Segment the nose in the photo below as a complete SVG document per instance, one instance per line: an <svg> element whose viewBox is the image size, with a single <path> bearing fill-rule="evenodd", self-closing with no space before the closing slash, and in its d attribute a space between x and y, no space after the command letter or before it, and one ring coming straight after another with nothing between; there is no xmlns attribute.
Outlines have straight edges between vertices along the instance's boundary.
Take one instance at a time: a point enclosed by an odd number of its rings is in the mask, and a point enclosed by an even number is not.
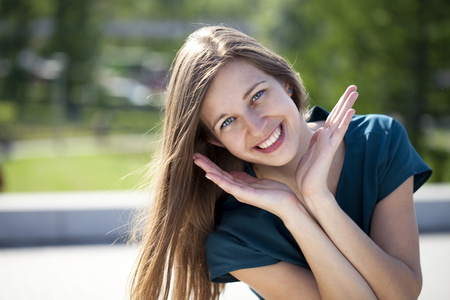
<svg viewBox="0 0 450 300"><path fill-rule="evenodd" d="M267 121L265 117L258 114L253 111L249 111L245 116L245 120L246 130L249 135L256 136L264 134L264 131L266 127Z"/></svg>

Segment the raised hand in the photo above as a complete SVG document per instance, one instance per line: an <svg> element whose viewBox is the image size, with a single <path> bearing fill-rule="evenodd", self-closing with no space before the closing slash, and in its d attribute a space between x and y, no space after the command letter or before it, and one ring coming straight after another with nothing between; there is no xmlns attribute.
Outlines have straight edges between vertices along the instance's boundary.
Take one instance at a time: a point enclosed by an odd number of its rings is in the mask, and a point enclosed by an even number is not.
<svg viewBox="0 0 450 300"><path fill-rule="evenodd" d="M308 207L308 201L313 201L312 199L326 195L329 196L330 192L327 185L327 181L331 165L335 154L344 137L346 131L353 115L355 111L352 107L358 96L356 90L356 86L349 86L329 115L323 127L316 131L311 139L310 145L308 150L303 156L299 163L296 173L296 178L297 184Z"/></svg>
<svg viewBox="0 0 450 300"><path fill-rule="evenodd" d="M244 172L240 171L233 171L229 173L224 171L202 154L194 153L194 162L207 173L205 176L216 184L226 192L234 196L241 202L255 206L268 211L280 217L289 212L293 206L301 205L296 196L287 185L280 182L268 179L261 179L255 178Z"/></svg>

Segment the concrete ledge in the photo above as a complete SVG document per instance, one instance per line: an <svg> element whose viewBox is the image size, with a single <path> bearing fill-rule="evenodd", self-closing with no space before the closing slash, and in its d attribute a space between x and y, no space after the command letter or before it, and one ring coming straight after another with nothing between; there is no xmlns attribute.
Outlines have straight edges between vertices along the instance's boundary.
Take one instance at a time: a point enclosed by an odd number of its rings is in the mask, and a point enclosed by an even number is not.
<svg viewBox="0 0 450 300"><path fill-rule="evenodd" d="M99 243L110 243L123 240L131 229L130 224L132 215L138 207L149 203L150 198L146 193L138 191L132 191L122 192L113 192L28 193L0 194L0 247L48 245L84 244ZM424 233L450 231L450 185L434 184L427 184L415 194L415 205L418 224L420 233Z"/></svg>
<svg viewBox="0 0 450 300"><path fill-rule="evenodd" d="M441 232L450 232L450 184L426 184L414 194L414 201L419 230L420 233Z"/></svg>
<svg viewBox="0 0 450 300"><path fill-rule="evenodd" d="M123 240L129 234L131 218L133 214L139 206L144 204L149 198L142 192L73 192L69 193L29 193L7 194L0 195L0 247L48 245L87 244L96 243L111 243Z"/></svg>

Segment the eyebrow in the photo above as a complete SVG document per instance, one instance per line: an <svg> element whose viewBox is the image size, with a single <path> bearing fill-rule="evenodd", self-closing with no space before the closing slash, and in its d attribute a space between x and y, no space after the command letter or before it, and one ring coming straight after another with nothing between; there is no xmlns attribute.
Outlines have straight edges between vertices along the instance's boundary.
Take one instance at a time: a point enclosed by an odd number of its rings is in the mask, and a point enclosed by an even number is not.
<svg viewBox="0 0 450 300"><path fill-rule="evenodd" d="M262 81L256 83L249 88L244 94L242 99L245 100L256 87L261 84L266 82L266 80L262 80ZM222 113L221 115L216 118L212 124L212 129L214 132L214 128L219 121L227 115L227 113Z"/></svg>
<svg viewBox="0 0 450 300"><path fill-rule="evenodd" d="M250 87L246 93L244 93L243 98L244 101L256 87L261 84L267 82L264 80L261 81L256 83Z"/></svg>

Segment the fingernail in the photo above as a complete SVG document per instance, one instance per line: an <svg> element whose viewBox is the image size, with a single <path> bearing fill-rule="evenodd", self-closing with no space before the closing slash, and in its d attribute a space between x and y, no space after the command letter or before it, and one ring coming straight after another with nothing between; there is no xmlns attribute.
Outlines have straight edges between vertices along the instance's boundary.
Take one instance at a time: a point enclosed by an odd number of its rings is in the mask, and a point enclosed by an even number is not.
<svg viewBox="0 0 450 300"><path fill-rule="evenodd" d="M208 172L207 174L206 172L205 176L208 180L212 180Z"/></svg>

